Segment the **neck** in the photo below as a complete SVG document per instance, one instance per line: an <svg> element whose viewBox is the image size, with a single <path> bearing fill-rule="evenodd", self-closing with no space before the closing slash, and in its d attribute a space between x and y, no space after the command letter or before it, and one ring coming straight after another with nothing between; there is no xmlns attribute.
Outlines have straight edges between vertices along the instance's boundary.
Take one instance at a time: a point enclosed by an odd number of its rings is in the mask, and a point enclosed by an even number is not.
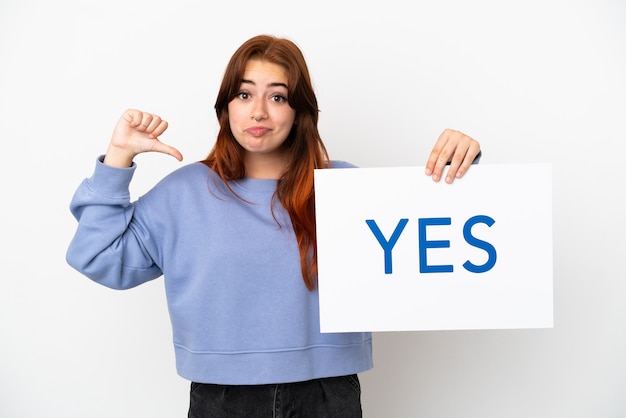
<svg viewBox="0 0 626 418"><path fill-rule="evenodd" d="M287 165L286 161L286 157L284 154L274 155L276 154L268 155L252 155L248 153L245 157L246 176L251 178L264 179L279 179L283 174Z"/></svg>

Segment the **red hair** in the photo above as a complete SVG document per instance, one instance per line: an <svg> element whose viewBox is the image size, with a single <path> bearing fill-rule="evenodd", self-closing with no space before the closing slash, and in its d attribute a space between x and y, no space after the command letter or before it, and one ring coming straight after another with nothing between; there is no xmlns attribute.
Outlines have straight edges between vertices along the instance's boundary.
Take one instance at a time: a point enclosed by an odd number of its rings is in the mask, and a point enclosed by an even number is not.
<svg viewBox="0 0 626 418"><path fill-rule="evenodd" d="M315 289L317 269L317 253L313 178L315 168L325 168L329 163L328 154L320 136L317 125L319 109L304 56L298 47L291 41L266 35L261 35L252 38L242 44L232 56L227 66L215 104L215 108L220 128L215 145L203 162L220 176L224 182L243 178L246 173L243 148L235 140L229 125L228 104L234 99L240 88L246 66L250 59L259 59L285 67L288 79L288 103L296 111L295 122L285 142L289 157L286 169L279 181L274 195L286 210L290 217L299 248L302 275L307 289Z"/></svg>

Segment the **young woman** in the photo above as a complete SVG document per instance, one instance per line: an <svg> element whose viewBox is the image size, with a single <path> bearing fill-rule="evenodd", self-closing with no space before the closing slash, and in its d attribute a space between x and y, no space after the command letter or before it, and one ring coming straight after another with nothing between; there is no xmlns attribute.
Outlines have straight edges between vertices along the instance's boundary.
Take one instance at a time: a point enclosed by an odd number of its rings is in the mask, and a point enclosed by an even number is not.
<svg viewBox="0 0 626 418"><path fill-rule="evenodd" d="M137 110L126 110L116 125L107 152L97 160L94 174L80 185L71 201L71 211L78 221L78 228L66 254L68 263L94 281L116 289L128 289L163 275L171 318L178 374L191 381L189 417L361 417L360 388L357 374L372 368L371 333L320 333L316 276L316 246L313 179L314 169L351 167L347 163L330 161L317 129L318 107L305 60L297 45L286 39L260 35L245 42L234 54L226 69L215 107L220 126L216 143L205 160L186 165L167 176L136 202L130 203L128 187L136 167L132 159L142 152L162 152L182 160L181 152L157 139L167 128L167 123L157 115ZM449 164L447 183L463 175L481 151L478 142L457 131L445 130L437 141L426 165L426 174L439 181L445 165Z"/></svg>

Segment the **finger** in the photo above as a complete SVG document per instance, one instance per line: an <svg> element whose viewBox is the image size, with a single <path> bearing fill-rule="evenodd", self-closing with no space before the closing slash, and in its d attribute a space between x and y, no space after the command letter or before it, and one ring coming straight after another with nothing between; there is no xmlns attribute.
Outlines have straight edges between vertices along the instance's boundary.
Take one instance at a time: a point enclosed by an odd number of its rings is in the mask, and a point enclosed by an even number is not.
<svg viewBox="0 0 626 418"><path fill-rule="evenodd" d="M154 138L158 138L168 127L168 122L159 118L158 124L153 128L150 128L149 135L150 137ZM153 123L151 124L154 124L154 120Z"/></svg>
<svg viewBox="0 0 626 418"><path fill-rule="evenodd" d="M127 109L123 114L122 118L127 122L129 126L135 128L141 124L142 117L144 113L140 111L135 109Z"/></svg>
<svg viewBox="0 0 626 418"><path fill-rule="evenodd" d="M442 178L443 174L444 171L448 163L444 160L438 159L433 170L432 175L431 177L433 181L437 182Z"/></svg>
<svg viewBox="0 0 626 418"><path fill-rule="evenodd" d="M445 130L438 138L434 145L428 158L426 164L426 175L432 175L435 170L436 165L446 141L447 141L446 132Z"/></svg>
<svg viewBox="0 0 626 418"><path fill-rule="evenodd" d="M155 117L155 116L149 113L145 112L142 113L141 121L139 126L137 126L137 129L146 132L148 132L148 130Z"/></svg>
<svg viewBox="0 0 626 418"><path fill-rule="evenodd" d="M161 125L162 121L162 120L159 116L155 115L150 115L153 117L147 125L142 125L143 126L145 126L145 132L150 135L149 136L153 137L157 137L158 135L154 133L157 128ZM142 120L142 124L145 122L143 121Z"/></svg>
<svg viewBox="0 0 626 418"><path fill-rule="evenodd" d="M446 166L454 152L454 144L451 144L451 139L455 131L446 128L440 135L435 143L427 161L425 173L431 176L434 181L439 181Z"/></svg>
<svg viewBox="0 0 626 418"><path fill-rule="evenodd" d="M175 157L178 161L182 161L183 157L181 153L175 148L160 141L156 140L155 140L151 151L163 153Z"/></svg>
<svg viewBox="0 0 626 418"><path fill-rule="evenodd" d="M460 145L456 149L454 153L451 162L450 160L449 168L446 174L445 182L449 184L453 182L454 178L457 176L458 172L461 167L467 153L467 146Z"/></svg>
<svg viewBox="0 0 626 418"><path fill-rule="evenodd" d="M480 151L480 145L477 141L473 140L469 146L464 158L459 168L456 173L455 178L461 178L469 170L475 159L478 155Z"/></svg>

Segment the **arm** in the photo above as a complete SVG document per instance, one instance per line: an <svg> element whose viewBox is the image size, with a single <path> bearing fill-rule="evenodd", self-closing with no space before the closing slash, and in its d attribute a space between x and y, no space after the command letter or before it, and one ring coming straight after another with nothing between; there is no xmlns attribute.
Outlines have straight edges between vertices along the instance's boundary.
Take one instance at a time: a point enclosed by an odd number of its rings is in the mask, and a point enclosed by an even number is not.
<svg viewBox="0 0 626 418"><path fill-rule="evenodd" d="M93 175L81 183L73 197L70 207L71 212L78 221L78 227L66 253L66 261L78 271L95 281L109 287L119 289L130 288L161 275L161 270L155 263L149 247L152 243L149 228L136 217L137 205L130 202L129 185L136 167L132 162L137 153L153 151L169 154L180 160L182 156L177 150L160 142L157 137L164 132L168 124L157 116L134 110L128 110L122 115L115 128L106 156L98 161Z"/></svg>
<svg viewBox="0 0 626 418"><path fill-rule="evenodd" d="M108 287L116 289L127 289L161 276L161 270L155 263L145 243L151 244L149 230L135 219L136 205L131 203L128 188L136 166L120 169L103 164L100 158L92 176L81 183L74 194L70 206L71 213L78 220L78 226L66 252L66 260L69 265L94 281Z"/></svg>

